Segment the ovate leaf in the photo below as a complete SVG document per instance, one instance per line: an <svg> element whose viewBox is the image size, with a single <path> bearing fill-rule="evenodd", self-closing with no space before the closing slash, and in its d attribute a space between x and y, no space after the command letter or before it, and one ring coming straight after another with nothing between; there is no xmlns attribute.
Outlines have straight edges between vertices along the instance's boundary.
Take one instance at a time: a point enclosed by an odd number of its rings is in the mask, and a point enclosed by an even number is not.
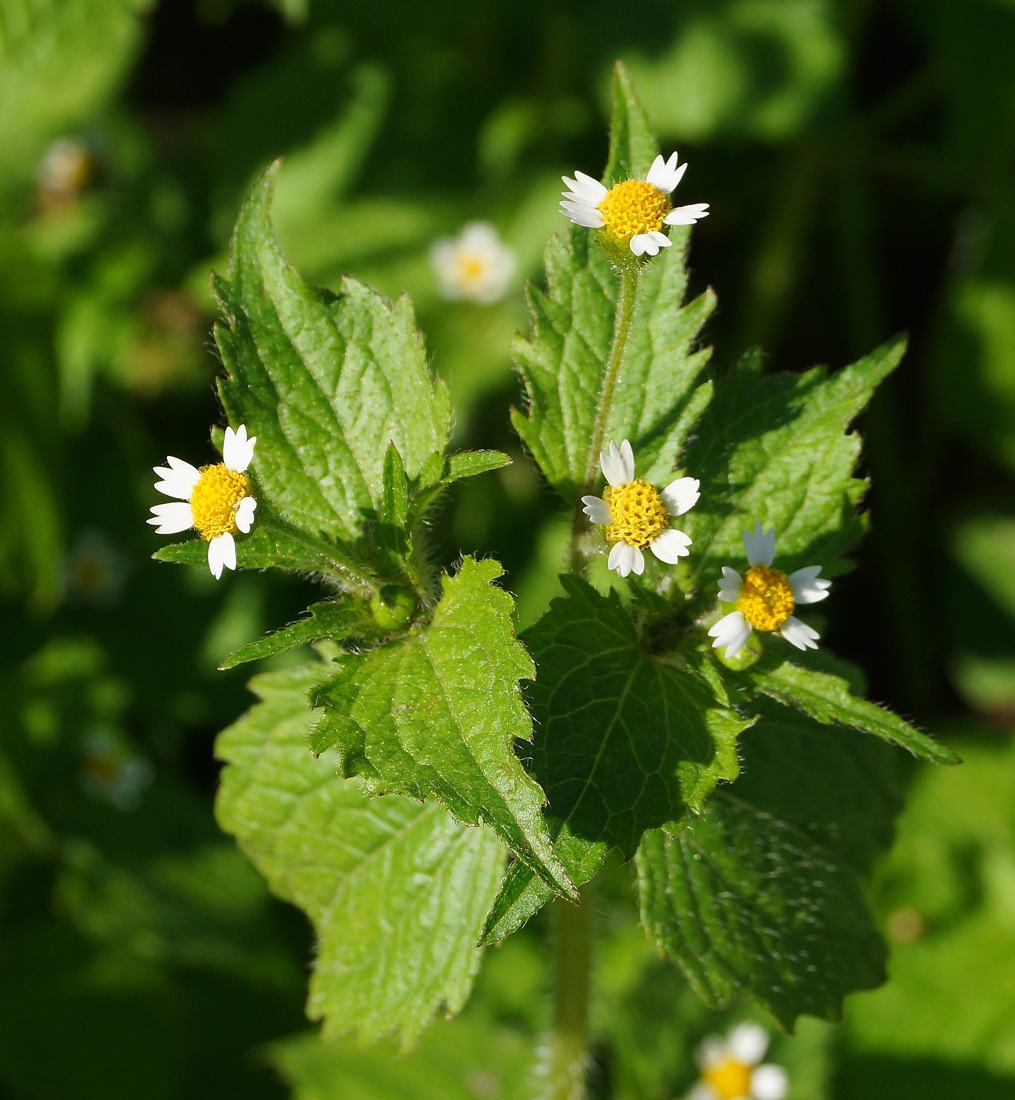
<svg viewBox="0 0 1015 1100"><path fill-rule="evenodd" d="M328 573L335 568L335 560L327 551L327 545L304 542L256 521L249 535L236 535L235 543L238 568L261 569L272 566L301 571ZM190 565L208 565L208 541L198 538L160 547L152 556L157 560Z"/></svg>
<svg viewBox="0 0 1015 1100"><path fill-rule="evenodd" d="M644 925L661 950L679 964L699 994L713 1008L724 1008L746 994L789 1027L801 1012L837 1020L845 994L883 982L886 950L872 923L857 876L891 840L893 818L900 805L883 747L850 731L825 729L798 713L768 703L757 725L743 739L742 775L732 787L715 792L701 819L687 819L672 837L658 830L645 834L637 859Z"/></svg>
<svg viewBox="0 0 1015 1100"><path fill-rule="evenodd" d="M547 819L559 854L573 880L580 884L591 878L612 846L630 859L647 829L675 828L688 809L699 812L718 781L734 779L738 771L735 738L749 723L719 699L703 678L643 652L631 620L615 593L605 597L579 578L567 574L560 579L568 596L554 600L548 613L522 636L537 661L538 677L526 691L537 730L531 768L548 796ZM514 930L549 898L548 890L523 865L513 865L490 918L487 936L495 940Z"/></svg>
<svg viewBox="0 0 1015 1100"><path fill-rule="evenodd" d="M818 721L829 725L840 724L867 732L907 749L918 757L940 764L954 764L960 762L954 753L893 713L851 694L848 683L838 676L799 666L790 661L778 661L767 658L743 674L753 690L787 705L797 707Z"/></svg>
<svg viewBox="0 0 1015 1100"><path fill-rule="evenodd" d="M841 572L844 566L835 560L862 534L865 525L854 509L867 483L852 476L862 446L859 435L847 431L851 422L869 401L877 384L897 365L904 351L903 339L895 339L858 362L831 375L822 367L800 374L762 375L759 358L748 359L734 372L717 382L713 398L697 426L684 458L688 472L701 480L701 500L682 520L682 527L694 540L691 558L697 574L718 573L722 565L742 568L744 556L741 533L758 521L776 531L777 567L784 570L820 564L826 572Z"/></svg>
<svg viewBox="0 0 1015 1100"><path fill-rule="evenodd" d="M234 835L278 896L301 907L314 924L320 943L307 1006L311 1017L322 1017L327 1036L353 1029L366 1042L392 1031L408 1046L439 1009L455 1013L466 1000L480 961L476 942L503 870L504 849L487 828L467 828L454 822L441 807L394 796L369 798L359 782L341 778L331 754L316 758L305 750L312 719L305 694L327 671L317 664L295 671L258 677L251 684L262 700L219 737L215 751L226 764L216 807L220 825Z"/></svg>
<svg viewBox="0 0 1015 1100"><path fill-rule="evenodd" d="M545 250L546 292L530 285L527 292L532 334L517 338L512 352L526 388L526 412L514 410L511 421L550 483L571 503L576 503L586 476L591 440L613 334L617 301L618 276L596 239L596 231L572 225L568 242L553 237ZM668 481L691 423L708 401L709 390L700 383L710 351L695 349L698 333L715 305L710 291L682 307L687 280L683 257L689 240L687 227L671 227L672 246L641 265L633 325L626 344L606 428L606 441L629 439L639 460L639 476ZM645 174L657 150L625 71L620 65L615 75L610 161L605 182Z"/></svg>
<svg viewBox="0 0 1015 1100"><path fill-rule="evenodd" d="M390 442L397 450L409 479L415 477L432 454L443 452L451 427L450 407L444 384L431 376L411 306L406 297L392 305L374 291L351 279L344 279L337 294L308 287L282 256L269 223L271 192L278 169L277 161L257 184L241 211L234 234L229 279L215 278L214 288L227 322L215 332L228 376L219 383L222 400L232 424L242 423L259 439L252 466L259 486L276 510L301 528L342 541L355 541L368 521L384 509L384 459Z"/></svg>
<svg viewBox="0 0 1015 1100"><path fill-rule="evenodd" d="M484 820L552 889L573 896L574 888L551 843L542 815L543 793L515 755L515 741L531 739L532 725L521 695L519 680L535 675L531 659L513 635L511 597L492 583L502 572L496 561L475 561L466 557L457 576L444 578L443 595L428 626L395 643L365 654L341 656L337 672L313 692L313 703L324 711L310 742L315 752L338 748L344 775L363 775L372 789L439 799L458 820L469 824Z"/></svg>

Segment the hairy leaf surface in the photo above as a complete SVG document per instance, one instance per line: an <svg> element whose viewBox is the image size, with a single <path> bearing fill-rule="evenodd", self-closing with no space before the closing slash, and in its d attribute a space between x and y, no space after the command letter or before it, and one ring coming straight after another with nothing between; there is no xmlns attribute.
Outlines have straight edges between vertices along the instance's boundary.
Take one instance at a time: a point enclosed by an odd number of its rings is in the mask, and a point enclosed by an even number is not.
<svg viewBox="0 0 1015 1100"><path fill-rule="evenodd" d="M475 945L502 873L505 850L487 828L467 828L453 821L441 807L396 796L368 797L359 782L341 778L331 754L316 758L305 749L312 722L305 693L327 673L326 666L316 664L291 672L256 677L251 684L262 700L220 735L215 749L225 763L216 812L222 828L234 835L278 896L301 907L313 922L319 938L318 957L311 983L308 1012L323 1019L326 1036L353 1029L365 1042L394 1031L404 1046L410 1044L438 1010L458 1011L467 997L480 961Z"/></svg>
<svg viewBox="0 0 1015 1100"><path fill-rule="evenodd" d="M553 601L549 612L522 636L537 660L538 676L527 692L537 731L531 766L548 797L547 817L557 850L575 883L590 879L612 846L631 858L647 828L674 828L688 808L699 813L719 779L730 780L737 775L736 737L749 723L730 708L695 674L644 654L629 616L614 593L606 598L576 576L561 577L567 596ZM511 870L490 919L487 935L493 940L508 934L549 898L548 891L517 863Z"/></svg>
<svg viewBox="0 0 1015 1100"><path fill-rule="evenodd" d="M574 896L574 887L553 847L542 815L543 793L515 755L515 740L530 740L533 728L518 683L535 675L531 659L513 635L511 597L492 583L502 572L498 562L465 559L457 576L444 578L443 593L429 626L398 642L365 654L342 656L337 671L313 693L313 702L325 712L310 741L315 752L338 747L344 775L363 775L372 789L439 799L462 823L483 820L554 890Z"/></svg>
<svg viewBox="0 0 1015 1100"><path fill-rule="evenodd" d="M760 721L742 740L742 775L732 786L716 792L701 818L686 820L672 837L658 830L646 833L637 857L643 922L661 950L681 966L691 983L712 1008L723 1008L746 994L789 1027L801 1012L837 1020L845 994L883 982L886 950L871 921L857 877L890 842L893 818L900 805L884 747L844 730L830 730L789 709L766 703Z"/></svg>

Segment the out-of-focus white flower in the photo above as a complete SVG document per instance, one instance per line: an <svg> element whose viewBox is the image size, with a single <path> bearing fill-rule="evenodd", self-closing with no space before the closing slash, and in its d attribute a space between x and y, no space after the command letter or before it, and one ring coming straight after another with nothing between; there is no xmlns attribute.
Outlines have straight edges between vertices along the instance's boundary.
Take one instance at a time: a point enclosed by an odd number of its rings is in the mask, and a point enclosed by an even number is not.
<svg viewBox="0 0 1015 1100"><path fill-rule="evenodd" d="M736 609L723 617L708 632L714 639L713 648L726 648L725 656L730 659L743 647L753 630L778 632L788 641L799 649L815 648L819 634L792 614L796 605L814 603L827 597L831 581L819 577L821 567L813 566L800 569L788 575L771 567L775 552L774 528L764 531L757 521L753 532L743 531L744 552L751 567L744 578L732 568L724 567L719 587L719 601L736 605Z"/></svg>
<svg viewBox="0 0 1015 1100"><path fill-rule="evenodd" d="M45 152L38 168L38 181L41 191L52 198L66 200L75 198L91 179L94 167L94 158L88 146L79 138L65 137L53 142Z"/></svg>
<svg viewBox="0 0 1015 1100"><path fill-rule="evenodd" d="M129 569L128 561L125 555L116 549L104 533L96 530L86 530L77 535L67 556L64 567L64 588L67 601L89 603L99 607L109 607L120 598Z"/></svg>
<svg viewBox="0 0 1015 1100"><path fill-rule="evenodd" d="M122 810L131 810L136 807L144 790L151 782L154 774L150 762L132 751L121 737L105 729L89 734L85 742L81 770L79 776L82 789L91 797L105 801Z"/></svg>
<svg viewBox="0 0 1015 1100"><path fill-rule="evenodd" d="M607 564L624 578L631 573L642 574L645 567L643 550L650 549L658 560L674 565L681 556L687 556L691 540L686 534L669 526L671 518L687 512L699 498L699 480L688 477L676 479L661 490L634 476L635 466L632 448L627 439L619 447L611 441L609 451L601 453L601 468L609 484L603 497L583 496L584 511L593 523L606 526L606 539L613 544Z"/></svg>
<svg viewBox="0 0 1015 1100"><path fill-rule="evenodd" d="M487 222L477 221L466 224L457 238L441 238L432 245L430 256L441 294L448 299L472 301L481 304L490 304L504 297L516 267L515 252L502 242L495 228Z"/></svg>
<svg viewBox="0 0 1015 1100"><path fill-rule="evenodd" d="M724 1039L712 1036L704 1041L698 1051L698 1061L701 1068L701 1077L688 1095L687 1100L783 1100L788 1090L788 1079L784 1068L773 1064L759 1064L768 1047L768 1034L759 1026L750 1022L736 1026Z"/></svg>
<svg viewBox="0 0 1015 1100"><path fill-rule="evenodd" d="M608 189L600 182L577 170L574 177L561 177L569 189L563 193L560 211L577 224L592 228L602 228L615 243L628 245L635 255L656 255L662 247L670 247L671 241L663 230L665 225L693 224L708 214L708 203L673 208L668 197L680 181L688 164L678 165L678 157L675 151L665 162L660 154L656 157L644 180L634 179L623 181Z"/></svg>
<svg viewBox="0 0 1015 1100"><path fill-rule="evenodd" d="M168 467L153 467L161 479L154 488L177 501L173 503L156 505L151 508L152 516L147 522L155 526L158 534L174 534L194 527L208 543L208 565L213 575L219 579L224 568L236 569L235 531L247 533L252 525L257 502L249 493L249 480L244 473L252 460L256 437L247 438L245 424L236 429L226 427L223 448L223 462L198 469L180 459L168 457Z"/></svg>

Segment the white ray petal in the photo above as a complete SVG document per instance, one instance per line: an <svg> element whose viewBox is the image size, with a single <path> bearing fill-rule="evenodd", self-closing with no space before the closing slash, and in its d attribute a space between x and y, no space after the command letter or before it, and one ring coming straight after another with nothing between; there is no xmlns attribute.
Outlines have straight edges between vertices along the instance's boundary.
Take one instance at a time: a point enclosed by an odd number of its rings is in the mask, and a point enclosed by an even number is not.
<svg viewBox="0 0 1015 1100"><path fill-rule="evenodd" d="M700 496L700 483L698 479L683 477L673 481L660 491L660 496L664 505L671 516L678 516L683 514L695 505Z"/></svg>
<svg viewBox="0 0 1015 1100"><path fill-rule="evenodd" d="M631 572L640 575L644 572L644 558L640 549L624 542L619 542L614 545L609 556L608 563L609 568L613 569L622 577L627 577Z"/></svg>
<svg viewBox="0 0 1015 1100"><path fill-rule="evenodd" d="M775 539L774 528L763 531L761 523L756 521L753 532L743 531L743 543L747 560L752 567L761 566L770 566L774 558L775 550Z"/></svg>
<svg viewBox="0 0 1015 1100"><path fill-rule="evenodd" d="M193 527L193 518L190 504L186 502L174 502L157 505L151 508L152 517L147 520L148 524L156 525L156 534L175 534Z"/></svg>
<svg viewBox="0 0 1015 1100"><path fill-rule="evenodd" d="M687 168L687 164L678 165L678 155L675 151L664 163L662 156L657 156L646 177L646 181L667 195L672 192L679 183Z"/></svg>
<svg viewBox="0 0 1015 1100"><path fill-rule="evenodd" d="M769 1041L768 1032L762 1027L752 1022L745 1022L734 1028L727 1037L727 1044L735 1060L744 1065L753 1066L760 1062L768 1048Z"/></svg>
<svg viewBox="0 0 1015 1100"><path fill-rule="evenodd" d="M235 515L235 522L238 529L243 533L249 532L254 519L254 513L257 506L257 502L255 498L247 496L240 501L237 507Z"/></svg>
<svg viewBox="0 0 1015 1100"><path fill-rule="evenodd" d="M236 564L235 542L231 533L225 533L210 540L208 547L208 563L210 571L216 579L220 578L224 567L235 570Z"/></svg>
<svg viewBox="0 0 1015 1100"><path fill-rule="evenodd" d="M601 452L601 468L609 484L614 488L618 488L631 482L634 478L634 466L633 455L629 441L624 440L619 448L611 441L608 452Z"/></svg>
<svg viewBox="0 0 1015 1100"><path fill-rule="evenodd" d="M605 223L602 214L594 207L576 203L560 202L560 211L571 220L577 224L592 228L600 228Z"/></svg>
<svg viewBox="0 0 1015 1100"><path fill-rule="evenodd" d="M658 235L651 233L644 233L633 236L630 241L630 248L633 254L639 256L645 254L652 256L658 255L660 249L660 245L655 238Z"/></svg>
<svg viewBox="0 0 1015 1100"><path fill-rule="evenodd" d="M686 1100L722 1100L711 1086L704 1082L697 1082L687 1094Z"/></svg>
<svg viewBox="0 0 1015 1100"><path fill-rule="evenodd" d="M223 446L223 460L227 468L235 472L244 472L251 463L257 437L252 437L248 439L245 425L241 424L234 433L230 426L226 428Z"/></svg>
<svg viewBox="0 0 1015 1100"><path fill-rule="evenodd" d="M605 525L612 522L612 515L608 503L602 498L588 495L582 497L583 510L593 524Z"/></svg>
<svg viewBox="0 0 1015 1100"><path fill-rule="evenodd" d="M199 469L184 461L170 456L166 459L169 463L168 467L154 467L153 471L163 479L155 484L156 490L168 496L183 500L189 500L194 487L202 476Z"/></svg>
<svg viewBox="0 0 1015 1100"><path fill-rule="evenodd" d="M727 603L734 603L738 601L743 587L743 579L740 574L731 568L724 566L722 570L723 577L719 584L719 600Z"/></svg>
<svg viewBox="0 0 1015 1100"><path fill-rule="evenodd" d="M788 1091L788 1075L783 1067L771 1064L759 1065L751 1074L750 1085L750 1092L753 1100L783 1100Z"/></svg>
<svg viewBox="0 0 1015 1100"><path fill-rule="evenodd" d="M627 482L633 481L635 477L635 463L632 446L628 440L624 439L620 446L620 453L624 466L624 470Z"/></svg>
<svg viewBox="0 0 1015 1100"><path fill-rule="evenodd" d="M716 1036L709 1036L702 1041L695 1053L696 1062L703 1069L708 1069L728 1059L728 1052L725 1042Z"/></svg>
<svg viewBox="0 0 1015 1100"><path fill-rule="evenodd" d="M709 215L708 203L699 203L673 208L664 218L665 223L673 225L690 225Z"/></svg>
<svg viewBox="0 0 1015 1100"><path fill-rule="evenodd" d="M721 618L709 631L709 636L714 637L713 648L726 648L725 657L732 658L743 646L752 632L752 627L740 611L734 611Z"/></svg>
<svg viewBox="0 0 1015 1100"><path fill-rule="evenodd" d="M580 199L593 205L597 205L608 194L608 189L599 181L580 171L576 171L574 178L564 176L560 177L574 195Z"/></svg>
<svg viewBox="0 0 1015 1100"><path fill-rule="evenodd" d="M799 569L787 577L793 591L794 599L797 604L808 604L818 602L828 597L831 580L820 578L821 566L813 566Z"/></svg>
<svg viewBox="0 0 1015 1100"><path fill-rule="evenodd" d="M670 528L660 533L650 544L649 548L658 560L668 564L677 564L680 557L689 555L688 549L692 540L683 532Z"/></svg>
<svg viewBox="0 0 1015 1100"><path fill-rule="evenodd" d="M815 630L791 614L782 625L779 632L783 637L798 649L803 650L810 648L817 648L817 641L820 636Z"/></svg>

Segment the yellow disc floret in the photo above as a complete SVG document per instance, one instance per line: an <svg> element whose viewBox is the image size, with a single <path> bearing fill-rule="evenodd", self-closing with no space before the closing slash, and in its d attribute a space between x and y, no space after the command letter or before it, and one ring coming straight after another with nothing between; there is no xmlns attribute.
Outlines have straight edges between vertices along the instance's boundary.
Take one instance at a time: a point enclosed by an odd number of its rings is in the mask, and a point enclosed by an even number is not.
<svg viewBox="0 0 1015 1100"><path fill-rule="evenodd" d="M720 1062L704 1071L703 1081L710 1086L718 1100L746 1100L750 1095L751 1067L731 1059Z"/></svg>
<svg viewBox="0 0 1015 1100"><path fill-rule="evenodd" d="M785 573L766 566L755 566L748 570L737 606L749 623L758 631L772 631L778 629L794 611L795 604L792 587Z"/></svg>
<svg viewBox="0 0 1015 1100"><path fill-rule="evenodd" d="M645 481L637 479L618 488L607 487L604 497L610 509L612 521L606 528L606 536L609 542L624 542L643 550L668 526L669 516L657 490Z"/></svg>
<svg viewBox="0 0 1015 1100"><path fill-rule="evenodd" d="M604 228L615 241L628 242L636 235L662 230L664 219L671 208L668 196L651 184L642 180L629 180L613 186L597 207L604 220Z"/></svg>
<svg viewBox="0 0 1015 1100"><path fill-rule="evenodd" d="M190 499L193 525L205 540L209 541L223 534L237 531L235 519L237 506L249 493L249 481L245 474L230 470L223 462L217 465L201 467L201 476L193 490Z"/></svg>

